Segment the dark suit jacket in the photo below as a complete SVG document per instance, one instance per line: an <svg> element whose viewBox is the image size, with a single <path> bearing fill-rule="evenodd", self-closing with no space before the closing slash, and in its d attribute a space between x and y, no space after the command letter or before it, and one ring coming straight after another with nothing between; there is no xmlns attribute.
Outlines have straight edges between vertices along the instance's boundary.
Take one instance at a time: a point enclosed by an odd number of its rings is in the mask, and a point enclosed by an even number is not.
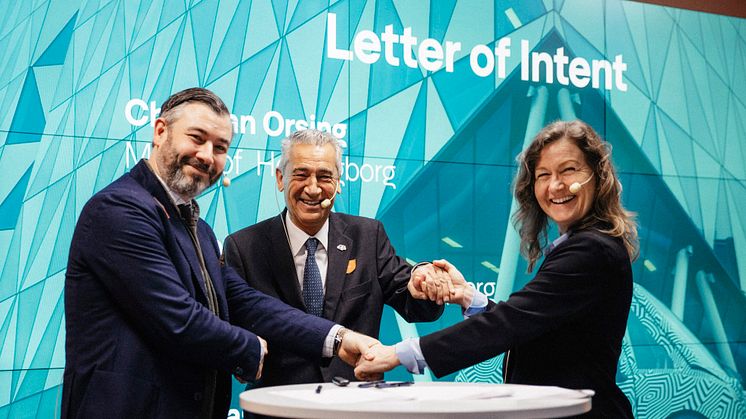
<svg viewBox="0 0 746 419"><path fill-rule="evenodd" d="M211 229L202 219L198 224L198 234L208 271L213 280L218 302L220 319L208 310L197 255L187 229L163 187L142 160L128 173L95 195L83 208L73 236L65 282L66 342L66 362L63 386L62 418L120 417L125 418L185 418L198 416L208 395L204 394L207 379L216 380L213 417L226 417L230 398L231 372L244 377L254 377L258 368L259 346L254 333L266 338L271 346L292 348L310 359L319 359L324 340L334 323L305 314L251 288L231 269L220 265L218 244Z"/></svg>
<svg viewBox="0 0 746 419"><path fill-rule="evenodd" d="M489 304L487 310L453 326L421 338L421 348L426 361L436 376L442 376L493 357L508 350L506 375L508 383L562 386L568 388L594 390L592 415L619 418L632 416L630 403L614 382L632 296L632 277L630 260L621 239L610 237L595 230L587 230L574 233L546 256L534 279L503 302Z"/></svg>
<svg viewBox="0 0 746 419"><path fill-rule="evenodd" d="M323 317L356 331L375 337L379 334L383 304L388 304L409 321L433 321L442 314L443 308L433 303L412 298L407 289L411 266L396 254L380 222L373 219L337 213L330 213L328 263ZM284 213L229 235L224 245L224 254L227 265L235 267L251 286L269 295L275 296L294 307L305 310L293 259L283 224ZM354 380L353 369L334 358L328 368L322 368L282 349L272 348L265 364L260 386L327 381L337 375Z"/></svg>

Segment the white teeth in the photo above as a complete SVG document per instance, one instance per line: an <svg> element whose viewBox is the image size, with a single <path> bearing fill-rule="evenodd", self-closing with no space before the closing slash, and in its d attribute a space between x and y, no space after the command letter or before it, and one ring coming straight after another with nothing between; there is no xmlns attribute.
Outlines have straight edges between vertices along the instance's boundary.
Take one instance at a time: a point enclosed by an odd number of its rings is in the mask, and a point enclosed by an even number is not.
<svg viewBox="0 0 746 419"><path fill-rule="evenodd" d="M569 196L557 199L550 199L551 202L555 204L562 204L571 200L576 196L572 195L570 196Z"/></svg>
<svg viewBox="0 0 746 419"><path fill-rule="evenodd" d="M314 201L300 200L304 203L308 205L314 206L315 205L319 205L320 203L320 201Z"/></svg>

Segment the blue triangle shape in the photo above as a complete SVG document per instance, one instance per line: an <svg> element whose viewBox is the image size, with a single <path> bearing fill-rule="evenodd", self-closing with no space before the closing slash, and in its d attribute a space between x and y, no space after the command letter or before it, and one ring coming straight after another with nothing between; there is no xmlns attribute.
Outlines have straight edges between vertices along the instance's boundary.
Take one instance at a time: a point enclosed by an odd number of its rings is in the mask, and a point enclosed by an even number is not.
<svg viewBox="0 0 746 419"><path fill-rule="evenodd" d="M25 290L21 291L18 296L16 332L14 350L15 356L13 360L13 371L11 379L11 388L14 395L19 386L19 382L23 369L23 365L29 346L37 312L38 306L44 287L44 283L40 282Z"/></svg>
<svg viewBox="0 0 746 419"><path fill-rule="evenodd" d="M429 29L431 38L435 39L442 43L443 42L451 20L456 4L456 0L446 0L442 1L431 2L430 25Z"/></svg>
<svg viewBox="0 0 746 419"><path fill-rule="evenodd" d="M659 147L656 118L656 108L652 108L649 112L642 140L641 147L644 153L648 158L655 169L659 172L661 171L661 167Z"/></svg>
<svg viewBox="0 0 746 419"><path fill-rule="evenodd" d="M347 153L343 158L343 170L346 172L348 164L353 163L359 166L363 164L363 159L367 129L367 111L363 111L353 116L346 122L348 125L348 132L346 138L348 142L347 150L342 151ZM339 206L339 211L351 214L359 214L360 207L362 182L348 182L343 188L343 196L345 199L335 201L335 206ZM344 201L345 207L341 206L342 201Z"/></svg>
<svg viewBox="0 0 746 419"><path fill-rule="evenodd" d="M290 23L288 27L288 32L292 31L323 11L329 6L329 2L326 0L306 0L298 3L298 4L293 12Z"/></svg>
<svg viewBox="0 0 746 419"><path fill-rule="evenodd" d="M33 163L21 177L2 203L0 206L0 230L11 230L15 228L23 203L23 199L29 182L30 176L33 167Z"/></svg>
<svg viewBox="0 0 746 419"><path fill-rule="evenodd" d="M246 196L260 196L262 176L257 175L257 168L255 167L232 179L232 187L224 189L222 196L224 202L226 222L228 226L228 231L236 231L242 228L255 224L257 221L257 215L260 199L245 199Z"/></svg>
<svg viewBox="0 0 746 419"><path fill-rule="evenodd" d="M70 19L47 48L37 60L34 65L36 67L59 65L64 64L65 59L77 18L79 12L76 12Z"/></svg>
<svg viewBox="0 0 746 419"><path fill-rule="evenodd" d="M44 332L38 347L37 347L29 369L24 377L16 394L16 399L32 396L43 391L50 372L55 351L54 351L62 321L64 310L64 294L60 293L49 321L44 326L38 325L36 327L44 327Z"/></svg>
<svg viewBox="0 0 746 419"><path fill-rule="evenodd" d="M39 142L46 123L43 109L33 68L29 68L24 83L16 110L11 123L10 131L7 137L6 144L18 144Z"/></svg>
<svg viewBox="0 0 746 419"><path fill-rule="evenodd" d="M301 97L298 87L291 55L288 49L286 42L282 42L280 49L279 65L275 92L273 100L273 110L277 111L286 119L306 119Z"/></svg>
<svg viewBox="0 0 746 419"><path fill-rule="evenodd" d="M253 109L266 78L270 76L268 73L271 62L277 49L278 43L274 42L241 64L239 68L238 80L236 86L234 105L233 110L236 114L243 115L250 115Z"/></svg>
<svg viewBox="0 0 746 419"><path fill-rule="evenodd" d="M279 34L284 35L285 33L284 29L288 7L288 1L284 0L272 0L272 4L275 17L275 21Z"/></svg>
<svg viewBox="0 0 746 419"><path fill-rule="evenodd" d="M216 19L219 2L216 0L208 0L201 2L190 9L191 21L191 29L194 40L195 59L197 67L198 77L200 83L204 84L206 78L207 66L212 39L216 23Z"/></svg>
<svg viewBox="0 0 746 419"><path fill-rule="evenodd" d="M242 46L244 42L247 31L251 1L241 1L236 9L220 48L217 54L209 75L207 79L207 84L210 84L232 70L240 64L242 56L243 50Z"/></svg>
<svg viewBox="0 0 746 419"><path fill-rule="evenodd" d="M396 175L396 183L400 186L407 185L423 165L425 151L426 135L427 97L428 82L424 82L421 86L420 90L411 114L409 122L407 127L395 161ZM398 191L393 188L386 187L379 206L379 214L383 213L388 204L393 200Z"/></svg>
<svg viewBox="0 0 746 419"><path fill-rule="evenodd" d="M354 1L356 2L340 2L329 8L329 13L337 14L337 42L341 44L337 48L343 47L349 50L353 38L355 34L354 30L358 25L364 9L364 2ZM344 64L343 60L329 58L325 42L324 49L325 49L322 60L321 73L317 98L316 113L320 118L324 116L329 105Z"/></svg>
<svg viewBox="0 0 746 419"><path fill-rule="evenodd" d="M381 58L375 63L371 65L369 87L368 106L372 107L399 92L421 80L423 76L420 69L407 67L402 60L397 68L387 63L385 59ZM384 32L386 25L393 24L394 33L402 33L404 28L392 0L382 0L376 4L374 32L379 34ZM400 43L393 47L395 57L403 57L403 47Z"/></svg>

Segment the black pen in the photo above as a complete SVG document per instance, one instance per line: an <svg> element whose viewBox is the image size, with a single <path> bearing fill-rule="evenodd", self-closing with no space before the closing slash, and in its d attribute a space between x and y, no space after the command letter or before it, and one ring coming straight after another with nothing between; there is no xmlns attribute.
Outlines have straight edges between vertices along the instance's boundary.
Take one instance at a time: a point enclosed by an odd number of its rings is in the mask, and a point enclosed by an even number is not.
<svg viewBox="0 0 746 419"><path fill-rule="evenodd" d="M380 382L375 384L375 388L382 388L397 387L408 386L414 384L414 382L410 381L406 381L402 382Z"/></svg>
<svg viewBox="0 0 746 419"><path fill-rule="evenodd" d="M320 385L318 385L315 391L317 394L321 392L322 388L322 387L321 383Z"/></svg>
<svg viewBox="0 0 746 419"><path fill-rule="evenodd" d="M359 384L358 385L359 388L367 388L376 386L378 384L386 382L383 380L373 380L375 381L371 381Z"/></svg>

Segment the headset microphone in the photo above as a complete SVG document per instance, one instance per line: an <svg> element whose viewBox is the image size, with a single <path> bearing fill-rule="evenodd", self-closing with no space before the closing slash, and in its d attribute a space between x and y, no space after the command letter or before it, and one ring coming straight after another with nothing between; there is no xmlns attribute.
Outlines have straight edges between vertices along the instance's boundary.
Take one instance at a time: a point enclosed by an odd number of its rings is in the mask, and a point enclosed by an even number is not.
<svg viewBox="0 0 746 419"><path fill-rule="evenodd" d="M229 177L223 176L222 180L222 184L224 187L228 187L231 185L231 181Z"/></svg>
<svg viewBox="0 0 746 419"><path fill-rule="evenodd" d="M325 209L329 208L332 204L332 199L335 196L333 195L332 194L332 198L328 198L325 199L321 201L320 206L324 209ZM339 184L335 185L335 191L332 193L334 194L339 193Z"/></svg>
<svg viewBox="0 0 746 419"><path fill-rule="evenodd" d="M585 184L586 184L593 178L593 174L586 179L586 180L581 183L577 182L572 183L569 188L569 192L573 194L577 194Z"/></svg>

